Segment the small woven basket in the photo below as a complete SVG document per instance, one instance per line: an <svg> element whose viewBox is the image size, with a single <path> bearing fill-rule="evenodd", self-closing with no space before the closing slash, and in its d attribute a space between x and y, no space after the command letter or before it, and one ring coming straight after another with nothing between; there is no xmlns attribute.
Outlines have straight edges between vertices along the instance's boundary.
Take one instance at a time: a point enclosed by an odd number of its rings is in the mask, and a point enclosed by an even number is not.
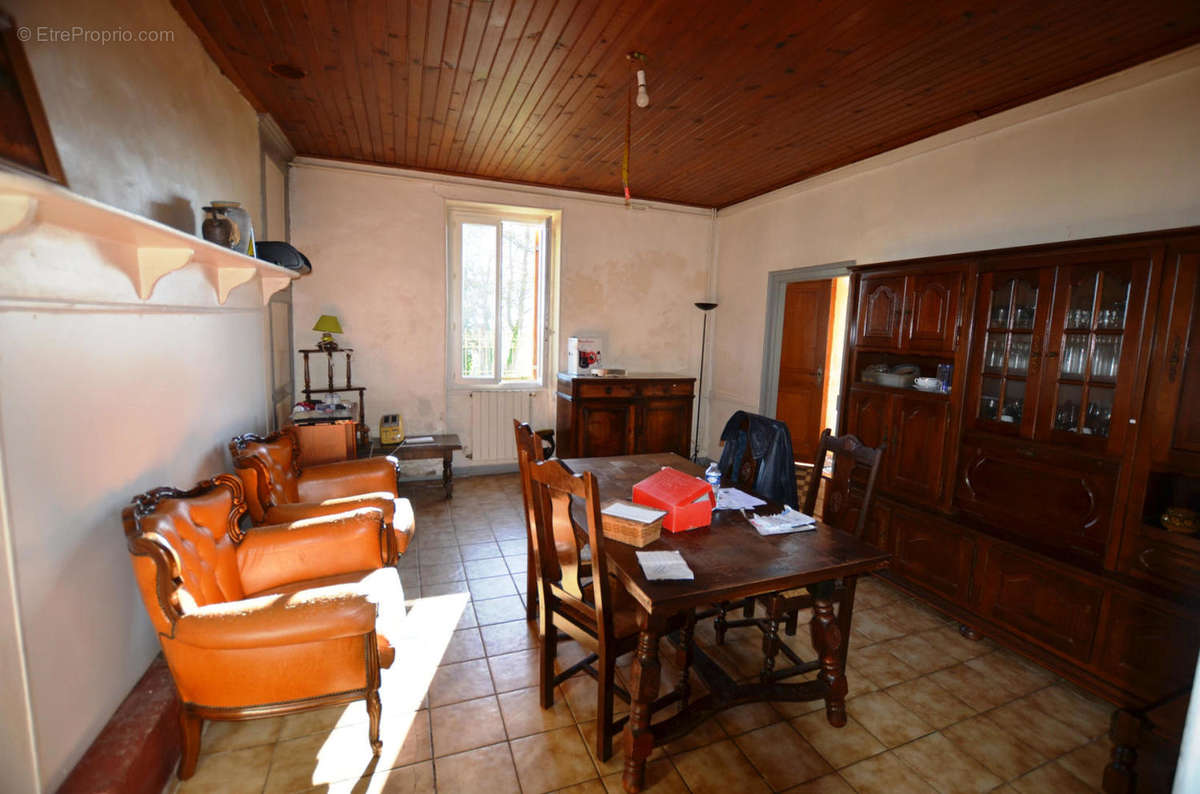
<svg viewBox="0 0 1200 794"><path fill-rule="evenodd" d="M605 538L618 541L638 548L642 548L658 539L661 535L662 523L661 517L650 523L644 523L602 514L602 527ZM644 506L636 505L628 500L613 500L603 505L603 509L607 509L611 505L617 503L644 509Z"/></svg>

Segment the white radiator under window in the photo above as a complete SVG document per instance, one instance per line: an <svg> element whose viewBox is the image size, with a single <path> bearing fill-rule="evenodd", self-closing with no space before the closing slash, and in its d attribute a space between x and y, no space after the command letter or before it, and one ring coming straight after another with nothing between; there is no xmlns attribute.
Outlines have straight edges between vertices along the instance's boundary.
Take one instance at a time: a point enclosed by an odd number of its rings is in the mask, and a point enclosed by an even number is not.
<svg viewBox="0 0 1200 794"><path fill-rule="evenodd" d="M471 439L469 457L476 463L511 463L516 461L516 452L512 421L531 422L534 393L526 391L470 391L471 407Z"/></svg>

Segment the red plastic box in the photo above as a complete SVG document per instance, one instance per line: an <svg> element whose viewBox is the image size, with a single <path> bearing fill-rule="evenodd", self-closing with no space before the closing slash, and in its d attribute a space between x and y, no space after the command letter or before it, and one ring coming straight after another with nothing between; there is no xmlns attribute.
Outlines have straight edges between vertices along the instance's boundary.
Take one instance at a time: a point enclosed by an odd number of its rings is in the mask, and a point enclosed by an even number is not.
<svg viewBox="0 0 1200 794"><path fill-rule="evenodd" d="M632 499L635 503L667 511L662 524L663 528L673 533L711 524L712 509L715 505L715 496L709 483L703 479L691 476L673 468L665 468L634 485Z"/></svg>

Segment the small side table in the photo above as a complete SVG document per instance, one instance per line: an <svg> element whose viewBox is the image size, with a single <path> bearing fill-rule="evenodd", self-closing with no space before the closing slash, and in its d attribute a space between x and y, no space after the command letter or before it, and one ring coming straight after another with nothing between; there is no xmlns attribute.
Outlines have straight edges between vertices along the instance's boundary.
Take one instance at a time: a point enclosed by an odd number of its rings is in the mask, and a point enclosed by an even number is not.
<svg viewBox="0 0 1200 794"><path fill-rule="evenodd" d="M437 434L432 436L433 441L425 443L402 443L398 445L383 445L378 437L371 437L369 443L358 447L357 458L367 458L377 456L391 456L401 460L436 459L441 457L443 464L443 486L448 499L452 498L453 484L452 456L454 451L463 449L457 434ZM420 433L413 436L419 437Z"/></svg>

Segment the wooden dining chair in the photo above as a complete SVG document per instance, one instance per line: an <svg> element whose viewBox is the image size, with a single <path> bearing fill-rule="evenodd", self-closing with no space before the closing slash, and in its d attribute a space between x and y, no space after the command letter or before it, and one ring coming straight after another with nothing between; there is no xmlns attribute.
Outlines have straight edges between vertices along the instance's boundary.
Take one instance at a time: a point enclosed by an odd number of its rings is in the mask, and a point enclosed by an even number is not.
<svg viewBox="0 0 1200 794"><path fill-rule="evenodd" d="M532 495L535 526L534 556L540 573L539 619L544 628L539 657L539 687L542 708L553 707L555 687L581 671L597 680L596 757L603 762L612 756L612 737L622 729L626 718L613 721L614 696L629 702L629 693L617 684L615 669L618 656L635 650L638 641L637 604L609 571L602 528L598 487L593 473L574 474L558 460L532 462L526 449L519 449L519 455L527 459L520 469ZM668 630L680 630L677 662L681 668L680 685L672 695L655 703L659 708L687 698L694 613L684 613L668 624ZM568 635L590 652L588 656L555 675L554 669L559 631ZM584 505L587 528L580 527L571 515L572 498ZM580 557L585 536L592 552L590 564Z"/></svg>
<svg viewBox="0 0 1200 794"><path fill-rule="evenodd" d="M538 574L534 556L534 536L536 524L534 517L534 503L531 489L528 485L525 470L529 464L543 461L544 445L528 424L515 419L513 421L519 468L521 476L524 510L527 533L526 602L526 619L532 621L537 617L538 587Z"/></svg>
<svg viewBox="0 0 1200 794"><path fill-rule="evenodd" d="M876 448L868 447L853 435L834 437L828 428L821 433L813 474L801 503L801 512L814 515L826 460L832 455L831 478L827 483L821 517L823 523L862 538L865 533L875 486L886 443ZM819 662L803 660L789 647L779 641L779 626L782 621L787 635L796 634L799 610L812 608L812 597L805 589L799 589L757 597L765 606L766 616L762 618L749 617L734 621L726 620L723 613L718 613L714 626L718 644L723 643L726 629L753 625L763 632L764 663L760 678L765 683L817 669ZM839 626L843 637L841 652L843 663L848 649L855 587L855 581L837 582L834 599ZM787 668L775 670L775 657L781 652L793 663Z"/></svg>

